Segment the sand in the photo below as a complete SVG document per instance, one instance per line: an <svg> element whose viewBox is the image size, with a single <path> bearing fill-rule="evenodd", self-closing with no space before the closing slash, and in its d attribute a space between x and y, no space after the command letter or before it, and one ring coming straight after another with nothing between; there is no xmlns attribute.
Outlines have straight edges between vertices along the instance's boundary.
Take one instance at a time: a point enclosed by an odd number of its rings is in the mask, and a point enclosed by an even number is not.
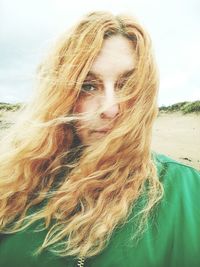
<svg viewBox="0 0 200 267"><path fill-rule="evenodd" d="M164 114L160 113L154 125L153 132L153 136L152 149L157 152L168 156L178 161L188 165L192 166L200 171L200 115L193 114L183 115L180 113L172 113Z"/></svg>

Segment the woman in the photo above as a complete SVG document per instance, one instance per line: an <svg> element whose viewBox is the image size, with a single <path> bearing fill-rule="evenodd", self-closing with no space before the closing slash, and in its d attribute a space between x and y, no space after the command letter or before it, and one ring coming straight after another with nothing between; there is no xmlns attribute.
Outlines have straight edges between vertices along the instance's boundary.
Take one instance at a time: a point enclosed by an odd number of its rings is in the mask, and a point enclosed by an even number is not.
<svg viewBox="0 0 200 267"><path fill-rule="evenodd" d="M120 267L134 266L138 267L175 266L199 266L200 262L199 252L200 224L199 199L200 173L194 169L152 152L150 148L153 123L158 113L157 100L158 80L155 63L153 59L150 39L142 27L132 18L125 16L117 16L104 12L93 12L81 20L70 32L60 39L45 62L41 65L38 88L31 102L21 111L20 118L1 142L0 188L1 192L0 220L1 224L0 266L55 266Z"/></svg>

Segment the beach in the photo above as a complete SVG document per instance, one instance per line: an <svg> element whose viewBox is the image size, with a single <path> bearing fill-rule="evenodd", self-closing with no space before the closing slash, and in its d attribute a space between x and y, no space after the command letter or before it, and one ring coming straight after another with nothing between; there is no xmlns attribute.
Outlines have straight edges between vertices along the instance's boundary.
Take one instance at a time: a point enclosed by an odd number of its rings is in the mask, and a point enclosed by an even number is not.
<svg viewBox="0 0 200 267"><path fill-rule="evenodd" d="M152 150L158 153L164 154L178 161L188 165L192 166L200 171L200 113L198 116L194 113L184 115L178 111L173 113L160 113L154 125L153 130Z"/></svg>

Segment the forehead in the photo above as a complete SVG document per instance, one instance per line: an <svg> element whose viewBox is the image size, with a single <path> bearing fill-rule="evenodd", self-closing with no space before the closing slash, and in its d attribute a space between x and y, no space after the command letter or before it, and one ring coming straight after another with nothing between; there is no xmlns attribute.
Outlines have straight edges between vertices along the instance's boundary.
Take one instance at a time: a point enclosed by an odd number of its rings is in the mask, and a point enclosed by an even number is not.
<svg viewBox="0 0 200 267"><path fill-rule="evenodd" d="M105 40L103 44L102 48L99 54L96 59L95 59L91 68L90 71L105 77L108 75L119 75L123 73L133 69L135 65L136 60L133 43L125 37L120 35L115 35L117 36L112 36Z"/></svg>

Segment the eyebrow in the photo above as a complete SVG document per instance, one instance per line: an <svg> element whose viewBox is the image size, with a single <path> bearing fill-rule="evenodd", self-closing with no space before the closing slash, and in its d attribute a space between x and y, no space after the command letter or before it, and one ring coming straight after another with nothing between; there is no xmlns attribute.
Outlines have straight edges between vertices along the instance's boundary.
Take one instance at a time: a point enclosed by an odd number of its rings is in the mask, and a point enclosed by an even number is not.
<svg viewBox="0 0 200 267"><path fill-rule="evenodd" d="M120 77L124 77L124 76L128 77L129 76L133 73L135 69L134 68L129 70L128 70L121 74L120 73Z"/></svg>
<svg viewBox="0 0 200 267"><path fill-rule="evenodd" d="M102 80L102 76L100 74L92 72L93 71L89 71L86 77L87 78L91 77L98 78L100 80ZM119 77L125 77L123 76L127 77L131 75L134 71L136 69L133 68L131 69L126 71L120 74Z"/></svg>

